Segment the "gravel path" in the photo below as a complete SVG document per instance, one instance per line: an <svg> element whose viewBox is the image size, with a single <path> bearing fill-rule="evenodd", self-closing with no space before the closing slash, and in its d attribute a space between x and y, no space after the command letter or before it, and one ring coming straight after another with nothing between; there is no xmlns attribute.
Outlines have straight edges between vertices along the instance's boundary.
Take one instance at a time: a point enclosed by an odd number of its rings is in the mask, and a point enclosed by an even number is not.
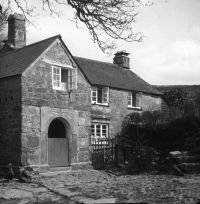
<svg viewBox="0 0 200 204"><path fill-rule="evenodd" d="M0 182L0 203L41 203L78 203L76 202L89 203L138 203L143 202L155 204L195 204L200 197L200 175L187 175L184 177L178 177L170 175L152 175L150 174L134 175L115 176L102 171L90 170L81 170L79 171L73 171L61 174L40 176L37 180L45 186L43 187L37 184L25 184L14 181L7 183Z"/></svg>

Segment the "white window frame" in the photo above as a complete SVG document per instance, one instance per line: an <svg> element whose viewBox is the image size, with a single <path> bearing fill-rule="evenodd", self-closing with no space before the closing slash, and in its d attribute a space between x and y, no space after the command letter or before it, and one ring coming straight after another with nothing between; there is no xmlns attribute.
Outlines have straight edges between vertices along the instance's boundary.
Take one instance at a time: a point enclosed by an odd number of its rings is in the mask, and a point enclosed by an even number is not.
<svg viewBox="0 0 200 204"><path fill-rule="evenodd" d="M72 67L73 66L63 66L54 64L53 66L52 64L52 85L53 89L58 90L65 91L70 90L77 89L77 69ZM59 86L55 86L54 81L55 81L54 76L54 69L58 69L59 71ZM66 83L61 81L62 75L62 69L68 70L68 78ZM67 89L66 87L67 85ZM69 84L66 84L67 83Z"/></svg>
<svg viewBox="0 0 200 204"><path fill-rule="evenodd" d="M108 106L109 102L109 87L92 87L91 94L91 102L92 104L103 105ZM102 88L102 102L100 102L102 103L98 102L98 88ZM106 97L106 101L105 99Z"/></svg>
<svg viewBox="0 0 200 204"><path fill-rule="evenodd" d="M109 124L105 123L92 123L91 128L91 142L92 144L94 140L97 139L105 139L109 138ZM100 135L97 135L97 126L100 126ZM106 129L106 133L103 133L103 126L104 126L106 127L105 131ZM95 134L92 134L93 133Z"/></svg>
<svg viewBox="0 0 200 204"><path fill-rule="evenodd" d="M60 90L61 90L61 67L56 66L52 66L52 83L53 89ZM54 77L54 73L55 75L54 70L58 70L59 80L55 80ZM58 81L59 85L60 86L55 86L55 82ZM57 76L57 73L56 74Z"/></svg>
<svg viewBox="0 0 200 204"><path fill-rule="evenodd" d="M133 105L133 94L135 94L135 99L137 104L137 98L139 93L141 98L142 97L142 93L140 92L128 92L128 108L136 109L141 110L142 108L142 104L139 105L141 106L137 106ZM129 100L131 103L132 104L129 104ZM142 99L143 98L139 99L142 100Z"/></svg>

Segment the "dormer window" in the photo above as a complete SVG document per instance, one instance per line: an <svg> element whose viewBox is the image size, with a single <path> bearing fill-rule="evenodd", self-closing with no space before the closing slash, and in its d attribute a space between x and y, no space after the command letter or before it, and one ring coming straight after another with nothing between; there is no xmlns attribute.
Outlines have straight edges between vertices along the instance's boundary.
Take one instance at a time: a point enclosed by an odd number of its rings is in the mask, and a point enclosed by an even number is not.
<svg viewBox="0 0 200 204"><path fill-rule="evenodd" d="M63 67L53 65L52 68L52 83L53 89L64 91L69 90L75 89L76 87L76 69Z"/></svg>
<svg viewBox="0 0 200 204"><path fill-rule="evenodd" d="M108 105L109 101L109 88L107 87L92 87L92 92L91 96L92 100L92 104Z"/></svg>
<svg viewBox="0 0 200 204"><path fill-rule="evenodd" d="M139 110L142 109L142 96L141 92L128 92L128 108L139 109Z"/></svg>

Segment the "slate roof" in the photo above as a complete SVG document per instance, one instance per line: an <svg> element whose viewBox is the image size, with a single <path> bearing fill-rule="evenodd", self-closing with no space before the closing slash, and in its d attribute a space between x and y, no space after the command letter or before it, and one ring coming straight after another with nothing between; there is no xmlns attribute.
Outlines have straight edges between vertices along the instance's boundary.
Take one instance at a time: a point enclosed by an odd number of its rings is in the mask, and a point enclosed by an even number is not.
<svg viewBox="0 0 200 204"><path fill-rule="evenodd" d="M5 53L0 55L0 78L8 77L11 76L21 74L47 49L60 35L57 35L52 37L38 42L19 49Z"/></svg>
<svg viewBox="0 0 200 204"><path fill-rule="evenodd" d="M153 94L160 95L163 94L154 88L149 84L129 69L123 68L111 63L109 63L93 60L78 57L74 57L77 63L91 84L94 85L106 86L119 89L134 91L139 91Z"/></svg>
<svg viewBox="0 0 200 204"><path fill-rule="evenodd" d="M103 62L77 57L73 57L79 66L80 69L88 81L93 85L109 86L109 87L126 90L136 91L140 91L148 93L161 95L161 93L130 70L122 68L114 64L110 63ZM0 78L2 78L22 74L42 53L58 38L62 41L60 34L52 37L38 42L16 50L4 53L5 54L0 54ZM65 47L71 55L71 53L67 48L64 43L63 43Z"/></svg>

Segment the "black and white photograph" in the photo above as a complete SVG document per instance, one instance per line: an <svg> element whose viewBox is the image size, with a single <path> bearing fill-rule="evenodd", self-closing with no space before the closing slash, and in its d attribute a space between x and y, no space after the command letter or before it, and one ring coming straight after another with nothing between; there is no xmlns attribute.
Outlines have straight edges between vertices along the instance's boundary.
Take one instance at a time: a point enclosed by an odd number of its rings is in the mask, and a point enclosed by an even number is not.
<svg viewBox="0 0 200 204"><path fill-rule="evenodd" d="M121 203L144 204L200 204L200 0L0 0L0 204L100 204Z"/></svg>

